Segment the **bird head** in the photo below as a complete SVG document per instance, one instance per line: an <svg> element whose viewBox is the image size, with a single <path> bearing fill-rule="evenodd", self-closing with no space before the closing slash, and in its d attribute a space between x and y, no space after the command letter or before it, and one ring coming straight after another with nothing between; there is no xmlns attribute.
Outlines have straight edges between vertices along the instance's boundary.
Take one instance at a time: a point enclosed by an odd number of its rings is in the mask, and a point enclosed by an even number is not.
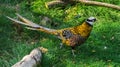
<svg viewBox="0 0 120 67"><path fill-rule="evenodd" d="M92 26L93 26L93 24L96 20L96 18L94 17L90 17L86 19L86 22Z"/></svg>

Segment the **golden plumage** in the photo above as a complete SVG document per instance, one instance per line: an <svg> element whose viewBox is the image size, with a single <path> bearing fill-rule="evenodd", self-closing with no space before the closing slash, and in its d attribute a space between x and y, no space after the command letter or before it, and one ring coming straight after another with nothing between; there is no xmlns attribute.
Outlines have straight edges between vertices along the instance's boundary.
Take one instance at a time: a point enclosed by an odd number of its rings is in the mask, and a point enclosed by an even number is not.
<svg viewBox="0 0 120 67"><path fill-rule="evenodd" d="M16 14L23 22L16 20L12 18L8 17L9 19L17 23L22 24L28 26L27 29L29 29L41 31L51 34L58 36L58 39L59 37L62 41L62 43L68 45L66 46L71 46L73 49L76 45L80 45L86 41L86 40L89 36L92 29L93 23L93 21L94 23L96 19L93 17L89 17L91 18L86 19L86 21L85 21L80 25L74 27L66 28L58 30L46 28L32 22L26 19L20 15L18 14Z"/></svg>
<svg viewBox="0 0 120 67"><path fill-rule="evenodd" d="M68 46L74 46L71 44L70 43L73 42L73 40L70 40L74 38L77 39L79 42L78 42L78 46L79 44L83 43L83 40L85 41L88 37L89 36L92 29L92 26L88 25L88 23L85 22L84 21L83 24L75 27L72 27L72 28L65 28L65 29L60 30L61 32L58 32L62 38L61 40L62 40L62 43L65 43L66 45L68 45ZM66 30L70 31L72 34L71 37L67 39L65 39L65 37L62 35L63 32L64 31ZM82 41L81 43L80 41ZM77 39L78 36L78 39ZM82 40L79 40L82 39ZM72 37L72 36L74 36ZM79 39L79 38L81 38Z"/></svg>

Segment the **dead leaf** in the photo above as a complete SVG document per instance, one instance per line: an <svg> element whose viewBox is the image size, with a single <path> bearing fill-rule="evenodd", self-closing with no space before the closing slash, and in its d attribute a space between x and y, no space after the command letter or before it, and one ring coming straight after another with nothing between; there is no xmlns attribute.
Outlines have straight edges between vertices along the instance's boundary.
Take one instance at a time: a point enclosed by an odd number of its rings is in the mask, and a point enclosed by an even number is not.
<svg viewBox="0 0 120 67"><path fill-rule="evenodd" d="M107 37L103 35L104 40L105 38Z"/></svg>
<svg viewBox="0 0 120 67"><path fill-rule="evenodd" d="M110 40L114 40L115 38L113 35L110 39Z"/></svg>
<svg viewBox="0 0 120 67"><path fill-rule="evenodd" d="M111 62L111 60L106 60L109 62Z"/></svg>
<svg viewBox="0 0 120 67"><path fill-rule="evenodd" d="M97 51L96 50L92 50L93 53Z"/></svg>
<svg viewBox="0 0 120 67"><path fill-rule="evenodd" d="M35 42L31 42L31 44L35 44Z"/></svg>

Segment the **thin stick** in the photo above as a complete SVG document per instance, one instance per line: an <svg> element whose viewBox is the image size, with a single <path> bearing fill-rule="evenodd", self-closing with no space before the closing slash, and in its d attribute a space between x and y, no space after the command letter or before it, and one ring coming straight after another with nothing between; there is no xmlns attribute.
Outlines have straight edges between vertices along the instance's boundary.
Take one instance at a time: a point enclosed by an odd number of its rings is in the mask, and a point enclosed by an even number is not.
<svg viewBox="0 0 120 67"><path fill-rule="evenodd" d="M52 1L45 3L45 7L48 8L52 7L53 5L62 4L66 4L62 1L58 0L54 1Z"/></svg>
<svg viewBox="0 0 120 67"><path fill-rule="evenodd" d="M120 10L120 6L115 5L111 4L105 3L94 1L83 0L79 0L77 1L85 4L95 5L107 7L115 9Z"/></svg>
<svg viewBox="0 0 120 67"><path fill-rule="evenodd" d="M71 0L71 2L68 2L69 5L70 4L74 2L77 3L81 3L89 5L94 5L106 7L115 9L120 10L120 6L112 4L100 2L87 0ZM68 1L56 0L54 1L48 2L47 1L46 6L48 9L50 5L51 6L52 4L52 6L58 4L62 4L63 5L67 4L67 2Z"/></svg>

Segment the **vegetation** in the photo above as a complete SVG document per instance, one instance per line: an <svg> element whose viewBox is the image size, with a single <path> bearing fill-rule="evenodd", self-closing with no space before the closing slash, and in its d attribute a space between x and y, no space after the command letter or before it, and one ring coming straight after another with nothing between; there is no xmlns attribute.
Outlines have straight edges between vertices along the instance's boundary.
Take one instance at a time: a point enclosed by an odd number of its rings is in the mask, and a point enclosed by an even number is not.
<svg viewBox="0 0 120 67"><path fill-rule="evenodd" d="M0 66L5 67L9 67L18 61L25 55L29 53L32 49L37 47L42 46L49 49L47 50L49 50L47 54L44 54L41 65L43 67L70 67L116 67L120 67L120 18L119 20L120 15L120 11L109 8L102 7L98 6L94 6L86 5L79 3L75 5L66 5L66 7L62 7L56 6L50 9L46 9L44 4L49 1L51 0L36 0L32 2L30 6L27 0L0 0ZM73 57L71 53L71 49L70 48L65 46L61 49L59 48L59 44L61 41L54 36L41 32L28 30L22 27L22 30L20 34L17 28L14 23L7 19L5 16L10 16L16 18L15 14L16 12L29 19L37 23L42 24L41 19L42 21L43 16L45 16L49 17L52 21L52 23L48 23L44 26L46 27L58 29L69 27L70 27L81 24L82 21L86 18L90 16L93 16L97 18L97 21L94 26L91 35L87 41L82 45L76 48L76 57ZM116 0L102 0L103 2L111 3L113 4L120 5L120 1ZM101 0L97 0L97 1L101 1Z"/></svg>

